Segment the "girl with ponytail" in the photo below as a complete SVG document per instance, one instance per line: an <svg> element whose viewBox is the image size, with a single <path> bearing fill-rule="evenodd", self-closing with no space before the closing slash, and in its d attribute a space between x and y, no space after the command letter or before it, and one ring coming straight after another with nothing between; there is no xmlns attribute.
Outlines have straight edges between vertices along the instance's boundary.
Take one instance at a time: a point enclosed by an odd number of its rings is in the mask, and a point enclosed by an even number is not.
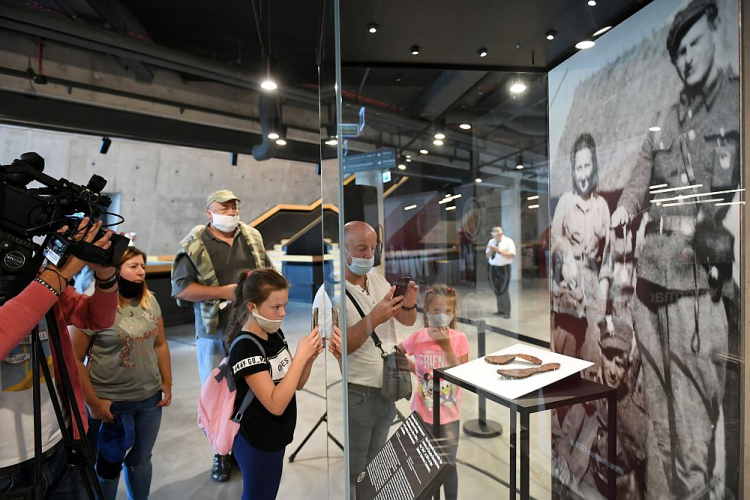
<svg viewBox="0 0 750 500"><path fill-rule="evenodd" d="M300 339L294 357L290 352L280 327L287 311L289 282L275 270L269 268L242 272L236 280L237 284L225 340L228 350L237 337L248 335L253 338L241 338L229 352L229 363L237 386L236 405L240 404L250 389L255 397L241 420L239 432L235 440L233 452L242 472L243 482L243 500L275 500L280 484L285 447L292 441L297 415L295 391L303 388L308 379L314 361L323 349L323 343L317 327Z"/></svg>

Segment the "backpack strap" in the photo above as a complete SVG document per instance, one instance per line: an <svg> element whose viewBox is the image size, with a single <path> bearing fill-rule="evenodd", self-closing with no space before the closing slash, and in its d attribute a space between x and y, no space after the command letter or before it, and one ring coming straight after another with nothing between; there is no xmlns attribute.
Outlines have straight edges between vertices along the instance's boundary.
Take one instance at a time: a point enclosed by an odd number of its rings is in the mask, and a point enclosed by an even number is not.
<svg viewBox="0 0 750 500"><path fill-rule="evenodd" d="M381 352L381 357L386 359L387 355L382 347L382 343L377 335L374 330L369 334L375 344ZM363 320L365 315L362 309L351 293L346 289L346 294L349 299L353 304L360 315Z"/></svg>
<svg viewBox="0 0 750 500"><path fill-rule="evenodd" d="M235 415L232 419L234 422L239 423L255 397L249 386L248 385L248 390L239 407ZM242 334L234 339L229 350L230 356L232 348L241 340L246 339L253 341L260 350L265 361L268 362L265 350L258 340L253 336L246 334ZM269 374L271 371L269 367Z"/></svg>

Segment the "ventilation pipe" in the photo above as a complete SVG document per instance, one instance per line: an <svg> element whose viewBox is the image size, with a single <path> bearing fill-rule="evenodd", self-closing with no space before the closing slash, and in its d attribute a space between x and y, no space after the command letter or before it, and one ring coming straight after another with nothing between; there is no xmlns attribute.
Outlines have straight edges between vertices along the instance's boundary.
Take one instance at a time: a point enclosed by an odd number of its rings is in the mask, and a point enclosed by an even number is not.
<svg viewBox="0 0 750 500"><path fill-rule="evenodd" d="M262 142L252 147L252 156L258 161L262 161L270 159L276 151L276 146L275 142L268 138L268 134L272 132L274 122L278 115L277 110L276 96L264 93L259 96L258 103L262 137Z"/></svg>

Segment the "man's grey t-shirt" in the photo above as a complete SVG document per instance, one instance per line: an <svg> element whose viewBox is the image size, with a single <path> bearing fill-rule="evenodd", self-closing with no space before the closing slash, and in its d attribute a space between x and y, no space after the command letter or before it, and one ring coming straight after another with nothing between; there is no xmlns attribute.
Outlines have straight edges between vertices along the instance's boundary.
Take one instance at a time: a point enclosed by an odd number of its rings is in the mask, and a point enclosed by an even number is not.
<svg viewBox="0 0 750 500"><path fill-rule="evenodd" d="M98 397L118 401L139 401L147 399L160 391L162 383L155 345L161 311L156 298L151 295L148 309L144 309L134 299L117 310L115 321L112 327L101 330L83 330L92 340L88 365L90 379Z"/></svg>
<svg viewBox="0 0 750 500"><path fill-rule="evenodd" d="M233 283L239 271L246 269L253 269L257 267L250 247L238 227L235 233L234 243L231 247L226 243L216 238L208 228L201 234L201 239L208 253L214 267L219 287ZM192 283L198 283L198 271L188 256L184 254L178 258L172 280L172 296L179 294ZM213 337L217 335L223 337L228 323L229 307L220 310L219 321L216 334L208 334L201 315L200 302L195 302L194 307L196 335L200 337ZM266 261L265 266L272 266L269 257L264 253Z"/></svg>

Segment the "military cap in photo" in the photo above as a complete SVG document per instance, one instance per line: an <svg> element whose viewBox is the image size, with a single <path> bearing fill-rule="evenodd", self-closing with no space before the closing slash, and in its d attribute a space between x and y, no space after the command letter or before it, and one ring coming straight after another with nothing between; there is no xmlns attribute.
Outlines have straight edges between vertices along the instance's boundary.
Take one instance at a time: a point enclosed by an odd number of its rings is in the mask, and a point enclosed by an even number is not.
<svg viewBox="0 0 750 500"><path fill-rule="evenodd" d="M694 0L676 15L668 34L667 41L667 49L673 61L676 57L678 48L681 41L684 36L693 25L705 14L708 20L712 22L716 19L718 12L716 4L714 0Z"/></svg>
<svg viewBox="0 0 750 500"><path fill-rule="evenodd" d="M222 203L233 200L241 201L236 197L232 191L228 190L220 190L212 193L208 196L207 201L207 207L214 202Z"/></svg>
<svg viewBox="0 0 750 500"><path fill-rule="evenodd" d="M600 343L602 350L612 349L626 353L630 351L634 337L633 325L629 322L615 317L613 319L613 332L607 332L606 328L602 328Z"/></svg>

